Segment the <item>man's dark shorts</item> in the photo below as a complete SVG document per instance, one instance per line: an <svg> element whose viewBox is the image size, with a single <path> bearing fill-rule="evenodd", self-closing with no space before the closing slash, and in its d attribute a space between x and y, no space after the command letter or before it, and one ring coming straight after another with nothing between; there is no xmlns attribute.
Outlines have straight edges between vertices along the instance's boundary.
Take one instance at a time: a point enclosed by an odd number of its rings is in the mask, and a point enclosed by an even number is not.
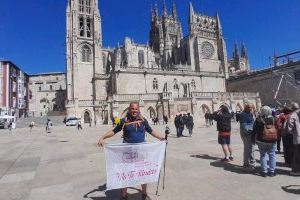
<svg viewBox="0 0 300 200"><path fill-rule="evenodd" d="M229 144L230 144L230 136L218 136L218 143L222 145Z"/></svg>

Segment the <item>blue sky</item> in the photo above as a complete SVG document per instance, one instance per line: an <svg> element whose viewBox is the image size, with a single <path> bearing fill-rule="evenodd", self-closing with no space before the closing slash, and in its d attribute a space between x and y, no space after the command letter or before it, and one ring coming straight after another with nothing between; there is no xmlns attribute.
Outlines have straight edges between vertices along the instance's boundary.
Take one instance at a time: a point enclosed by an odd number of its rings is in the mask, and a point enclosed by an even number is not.
<svg viewBox="0 0 300 200"><path fill-rule="evenodd" d="M228 55L231 57L232 48L234 41L245 43L248 51L252 68L257 68L270 66L269 57L273 55L275 50L277 54L300 50L300 0L294 0L191 0L196 11L212 16L218 12L222 23L224 35L227 43ZM18 66L30 74L44 72L65 71L65 12L67 0L0 0L0 11L1 15L0 22L0 57L12 61ZM148 42L150 21L149 17L150 6L155 0L99 0L100 11L102 18L103 40L104 46L115 47L119 41L122 44L126 36L133 38L135 42L144 43ZM188 14L189 0L174 0L177 5L177 10L183 27L184 35L188 35ZM172 0L166 0L170 10ZM157 0L161 10L162 0Z"/></svg>

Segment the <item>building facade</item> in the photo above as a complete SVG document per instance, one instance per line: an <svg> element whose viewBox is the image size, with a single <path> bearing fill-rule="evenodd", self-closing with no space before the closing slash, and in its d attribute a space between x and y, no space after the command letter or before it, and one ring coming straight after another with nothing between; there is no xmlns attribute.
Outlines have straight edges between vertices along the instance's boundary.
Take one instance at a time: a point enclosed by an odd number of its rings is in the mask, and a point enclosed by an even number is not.
<svg viewBox="0 0 300 200"><path fill-rule="evenodd" d="M43 116L50 115L55 113L58 114L65 114L66 87L66 77L65 73L46 73L42 74L29 75L29 116Z"/></svg>
<svg viewBox="0 0 300 200"><path fill-rule="evenodd" d="M275 106L280 106L294 102L300 102L300 60L295 62L289 62L284 64L276 65L273 67L256 71L249 72L245 74L230 77L227 81L227 91L234 92L259 92L261 98L262 104L277 107Z"/></svg>
<svg viewBox="0 0 300 200"><path fill-rule="evenodd" d="M172 118L178 112L184 111L193 113L198 118L203 108L210 111L216 110L219 105L226 104L230 107L235 107L238 103L242 105L244 100L251 101L259 106L257 93L251 94L241 94L235 96L226 92L225 80L230 76L228 71L230 63L227 57L226 45L219 16L208 16L196 13L191 3L189 10L189 35L184 37L175 4L173 4L171 13L168 12L167 6L164 2L162 14L159 14L157 6L151 11L149 45L135 43L131 38L125 38L123 45L119 45L115 48L103 48L102 43L102 29L100 12L98 6L98 0L68 0L66 16L67 20L66 42L67 76L67 115L81 118L83 122L95 120L107 123L114 117L124 115L130 101L138 101L144 114L148 117L158 116L160 119L164 115Z"/></svg>
<svg viewBox="0 0 300 200"><path fill-rule="evenodd" d="M26 117L28 114L28 75L13 63L10 61L0 61L0 99L1 115L6 115L15 116L18 118Z"/></svg>

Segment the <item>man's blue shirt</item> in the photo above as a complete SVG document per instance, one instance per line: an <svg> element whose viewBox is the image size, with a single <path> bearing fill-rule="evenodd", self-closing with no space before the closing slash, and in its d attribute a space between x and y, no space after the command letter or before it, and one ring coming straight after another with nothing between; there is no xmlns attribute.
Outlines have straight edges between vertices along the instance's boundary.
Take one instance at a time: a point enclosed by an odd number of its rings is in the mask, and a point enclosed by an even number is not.
<svg viewBox="0 0 300 200"><path fill-rule="evenodd" d="M240 128L242 132L247 134L251 133L252 129L253 131L254 118L252 113L241 112L238 116L238 119L240 123Z"/></svg>
<svg viewBox="0 0 300 200"><path fill-rule="evenodd" d="M122 118L120 124L117 125L113 130L113 131L115 134L119 132L123 129L124 142L127 143L138 143L145 142L145 134L146 130L149 134L151 134L153 130L152 129L149 125L148 121L145 119L139 123L139 126L137 123L133 124L128 124L128 126L125 122L125 118Z"/></svg>

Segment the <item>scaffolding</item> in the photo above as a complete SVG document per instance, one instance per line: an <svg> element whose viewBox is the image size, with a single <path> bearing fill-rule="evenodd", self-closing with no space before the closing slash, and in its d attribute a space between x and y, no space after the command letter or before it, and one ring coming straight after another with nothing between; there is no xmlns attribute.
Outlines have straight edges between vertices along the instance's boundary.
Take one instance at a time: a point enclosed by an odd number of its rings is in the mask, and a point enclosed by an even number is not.
<svg viewBox="0 0 300 200"><path fill-rule="evenodd" d="M300 82L296 80L296 76L294 73L294 76L289 73L280 67L284 65L288 65L300 61L300 51L294 51L296 52L292 52L285 54L276 56L275 53L273 58L274 64L272 68L271 67L271 72L272 82L274 83L276 82L278 77L280 77L280 78L277 85L276 90L272 91L274 92L274 103L278 106L283 106L287 105L291 103L291 99L289 98L288 87L291 87L295 89L295 93L298 94L300 93ZM286 94L285 98L281 99L278 98L278 97L280 90L284 90Z"/></svg>

